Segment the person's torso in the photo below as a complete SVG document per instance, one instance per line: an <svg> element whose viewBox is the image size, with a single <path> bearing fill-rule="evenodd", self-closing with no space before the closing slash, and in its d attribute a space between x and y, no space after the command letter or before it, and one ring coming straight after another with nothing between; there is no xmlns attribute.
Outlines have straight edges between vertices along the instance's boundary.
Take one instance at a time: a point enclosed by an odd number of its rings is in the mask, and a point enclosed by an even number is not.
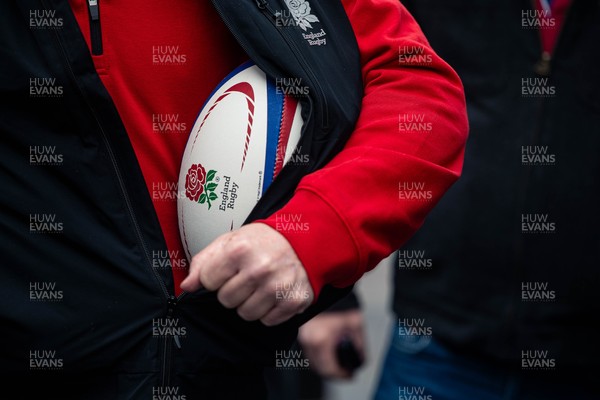
<svg viewBox="0 0 600 400"><path fill-rule="evenodd" d="M473 352L502 359L520 359L522 349L549 348L557 358L574 363L589 362L600 352L596 344L586 353L581 351L593 337L594 315L598 315L600 300L597 293L600 266L597 200L600 190L597 176L600 172L600 102L596 93L600 88L600 74L596 67L600 59L600 19L598 2L574 1L556 45L549 76L536 73L541 54L540 31L552 23L552 17L537 14L529 1L448 2L432 1L405 1L434 47L458 72L465 86L471 130L462 177L429 216L421 231L401 250L397 267L395 310L402 315L426 317L440 337L453 345L470 346Z"/></svg>

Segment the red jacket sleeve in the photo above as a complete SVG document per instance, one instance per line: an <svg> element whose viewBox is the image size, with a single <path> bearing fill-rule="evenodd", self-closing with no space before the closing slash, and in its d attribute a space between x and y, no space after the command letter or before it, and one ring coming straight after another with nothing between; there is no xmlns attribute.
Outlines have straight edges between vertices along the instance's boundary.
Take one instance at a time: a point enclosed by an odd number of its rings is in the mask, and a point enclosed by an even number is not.
<svg viewBox="0 0 600 400"><path fill-rule="evenodd" d="M355 130L344 149L323 168L303 178L291 200L279 211L261 222L269 225L283 234L293 247L304 266L316 296L326 283L341 287L350 285L406 241L422 224L427 214L460 174L468 128L463 88L457 74L434 53L414 19L397 0L344 0L343 3L356 35L361 57L364 92L361 112Z"/></svg>

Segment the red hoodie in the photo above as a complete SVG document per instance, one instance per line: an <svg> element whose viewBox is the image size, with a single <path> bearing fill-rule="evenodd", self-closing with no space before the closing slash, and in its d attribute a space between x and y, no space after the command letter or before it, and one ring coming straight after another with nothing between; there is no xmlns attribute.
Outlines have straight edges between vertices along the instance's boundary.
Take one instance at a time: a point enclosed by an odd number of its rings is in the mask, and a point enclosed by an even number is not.
<svg viewBox="0 0 600 400"><path fill-rule="evenodd" d="M263 222L276 229L288 239L304 266L316 296L324 284L349 285L404 243L420 226L428 212L460 174L467 131L464 97L460 81L454 71L433 52L413 18L397 0L343 0L344 6L354 29L360 50L365 92L361 113L355 131L345 148L324 168L305 177L286 206ZM187 0L176 4L154 0L118 2L113 0L99 0L104 51L102 55L93 57L98 72L117 107L136 153L157 213L172 260L176 291L180 293L179 284L187 274L185 258L179 236L175 196L168 195L176 190L181 159L189 131L202 104L220 80L247 58L230 34L208 1ZM69 0L88 45L91 41L86 0ZM300 216L305 231L284 230L279 222L290 215Z"/></svg>

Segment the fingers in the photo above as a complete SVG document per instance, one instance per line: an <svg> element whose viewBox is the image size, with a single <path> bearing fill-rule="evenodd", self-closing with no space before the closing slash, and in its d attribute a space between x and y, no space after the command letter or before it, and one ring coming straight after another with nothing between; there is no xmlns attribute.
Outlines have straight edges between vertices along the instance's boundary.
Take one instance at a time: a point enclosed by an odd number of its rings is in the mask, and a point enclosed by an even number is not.
<svg viewBox="0 0 600 400"><path fill-rule="evenodd" d="M320 373L324 376L331 378L347 378L351 377L351 372L344 369L339 365L337 358L336 348L337 342L328 343L328 346L322 350L319 354L321 358L321 362L318 364L321 369Z"/></svg>
<svg viewBox="0 0 600 400"><path fill-rule="evenodd" d="M238 315L246 321L253 321L261 318L268 313L275 307L276 303L272 295L268 292L256 291L237 309Z"/></svg>
<svg viewBox="0 0 600 400"><path fill-rule="evenodd" d="M242 255L244 244L237 241L232 241L233 235L228 234L220 237L195 256L193 258L190 266L189 273L180 286L184 291L195 291L202 287L212 291L219 289L223 284L237 273L239 259Z"/></svg>
<svg viewBox="0 0 600 400"><path fill-rule="evenodd" d="M336 343L337 336L330 331L324 331L317 334L315 338L310 338L302 342L302 346L310 362L311 367L320 375L327 378L349 378L351 373L340 367L337 360L336 349L337 341Z"/></svg>
<svg viewBox="0 0 600 400"><path fill-rule="evenodd" d="M200 257L202 253L200 253L192 259L192 263L189 269L188 276L181 282L180 287L183 290L189 292L193 292L203 287L201 280L201 270L203 263Z"/></svg>
<svg viewBox="0 0 600 400"><path fill-rule="evenodd" d="M242 297L251 288L255 288L253 293L238 307L238 314L244 319L250 321L259 320L268 326L276 325L286 321L293 316L305 310L312 303L312 296L310 296L308 291L301 291L297 293L306 293L306 295L293 295L295 293L278 291L276 288L284 286L289 287L293 286L291 283L287 284L276 283L274 282L268 283L268 274L265 274L265 279L261 281L256 278L264 274L249 274L247 270L239 274L241 284L237 287L243 287L240 292L230 296ZM254 278L246 278L248 276Z"/></svg>
<svg viewBox="0 0 600 400"><path fill-rule="evenodd" d="M226 308L237 308L238 314L245 320L260 320L267 326L277 325L302 312L312 303L314 296L307 274L291 246L280 233L264 224L249 224L235 231L222 235L192 259L189 274L181 284L181 288L186 291L193 291L203 287L212 291L218 291L217 298Z"/></svg>
<svg viewBox="0 0 600 400"><path fill-rule="evenodd" d="M246 278L245 274L239 273L234 276L220 288L217 297L221 304L227 308L236 308L246 301L251 296L255 289L255 285Z"/></svg>
<svg viewBox="0 0 600 400"><path fill-rule="evenodd" d="M345 379L352 377L352 372L344 369L338 364L336 348L340 339L344 336L350 336L360 354L364 357L364 340L362 316L360 311L347 311L343 312L328 312L320 314L304 325L300 329L298 338L306 354L310 361L311 367L317 371L322 377L331 378Z"/></svg>
<svg viewBox="0 0 600 400"><path fill-rule="evenodd" d="M364 329L364 323L361 311L356 310L348 312L350 321L350 324L348 332L351 338L356 349L360 355L364 362L367 353L366 348L365 341L366 339Z"/></svg>
<svg viewBox="0 0 600 400"><path fill-rule="evenodd" d="M288 300L280 300L276 302L276 306L263 316L260 319L263 324L267 326L274 326L283 323L295 315L301 313L306 310L312 301L312 297L307 295L305 297L302 292L298 292L301 294L290 299L288 295Z"/></svg>
<svg viewBox="0 0 600 400"><path fill-rule="evenodd" d="M244 264L244 258L248 252L250 244L245 240L240 240L235 237L235 234L228 234L214 242L215 251L211 251L211 256L206 260L204 260L205 264L202 269L201 278L202 283L206 289L214 291L220 288L239 271L240 266Z"/></svg>

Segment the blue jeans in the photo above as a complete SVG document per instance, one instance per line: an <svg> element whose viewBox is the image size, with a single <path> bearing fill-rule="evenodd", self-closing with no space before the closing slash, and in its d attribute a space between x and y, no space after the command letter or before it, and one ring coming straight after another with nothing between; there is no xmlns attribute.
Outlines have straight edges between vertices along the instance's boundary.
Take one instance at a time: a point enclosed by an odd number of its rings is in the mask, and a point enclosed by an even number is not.
<svg viewBox="0 0 600 400"><path fill-rule="evenodd" d="M600 399L598 391L583 387L576 379L550 379L542 373L536 374L529 374L525 371L498 366L454 352L429 336L400 336L396 327L392 335L392 341L382 371L379 384L374 399L379 400L589 400Z"/></svg>

